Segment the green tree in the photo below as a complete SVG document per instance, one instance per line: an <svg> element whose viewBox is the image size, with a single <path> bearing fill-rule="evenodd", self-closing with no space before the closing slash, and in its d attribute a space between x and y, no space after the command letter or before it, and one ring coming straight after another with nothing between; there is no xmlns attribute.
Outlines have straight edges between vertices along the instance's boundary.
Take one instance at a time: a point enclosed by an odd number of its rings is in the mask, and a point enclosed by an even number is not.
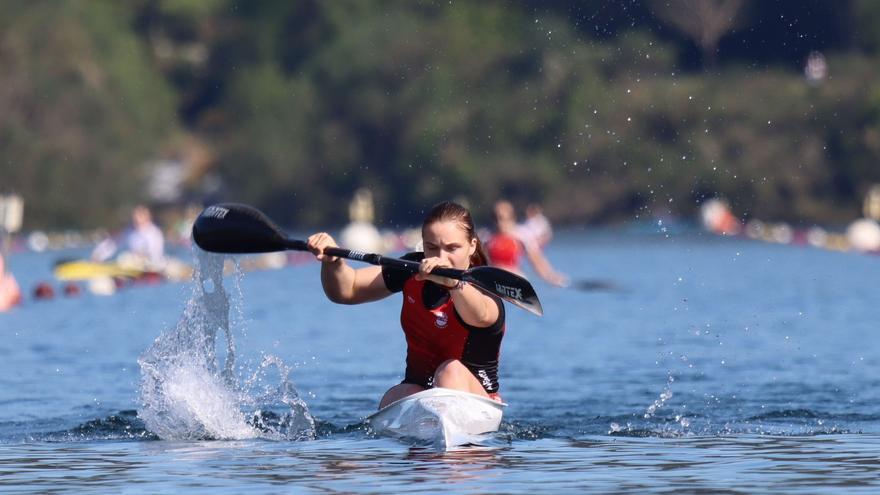
<svg viewBox="0 0 880 495"><path fill-rule="evenodd" d="M155 157L165 141L175 130L174 97L159 75L151 66L143 45L124 22L131 19L131 12L120 3L108 1L30 2L4 2L0 7L0 63L4 68L0 75L0 108L4 108L4 118L0 123L0 142L4 155L0 168L4 187L19 191L26 200L26 228L115 225L128 214L122 209L143 198L144 162Z"/></svg>

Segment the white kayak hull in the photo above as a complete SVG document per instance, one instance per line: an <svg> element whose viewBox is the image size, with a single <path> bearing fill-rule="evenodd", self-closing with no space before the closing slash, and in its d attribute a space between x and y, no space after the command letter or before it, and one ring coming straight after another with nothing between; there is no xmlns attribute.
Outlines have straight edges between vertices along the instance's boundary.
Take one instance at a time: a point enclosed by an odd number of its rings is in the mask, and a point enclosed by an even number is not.
<svg viewBox="0 0 880 495"><path fill-rule="evenodd" d="M481 435L497 431L501 421L505 404L471 393L446 388L432 388L406 397L392 403L367 417L366 420L375 433L403 439L412 439L422 442L428 442L443 448L447 448L472 443L479 443Z"/></svg>

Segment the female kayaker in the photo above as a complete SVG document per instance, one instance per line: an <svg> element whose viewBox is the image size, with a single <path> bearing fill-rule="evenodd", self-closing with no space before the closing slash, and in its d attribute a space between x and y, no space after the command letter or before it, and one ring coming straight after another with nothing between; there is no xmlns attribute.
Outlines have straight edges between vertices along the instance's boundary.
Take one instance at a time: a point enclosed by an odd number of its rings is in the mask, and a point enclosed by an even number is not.
<svg viewBox="0 0 880 495"><path fill-rule="evenodd" d="M501 301L464 282L430 274L437 267L465 269L486 264L487 260L469 211L461 205L451 202L443 202L433 207L423 222L422 233L424 253L409 253L404 258L420 262L420 271L415 275L389 267L351 268L343 259L322 255L324 248L338 246L328 233L318 233L308 237L308 247L322 263L321 280L325 293L331 301L342 304L357 304L379 300L397 292L403 292L401 321L407 344L406 373L402 382L390 388L381 399L379 407L431 387L451 388L489 397L499 401L497 372L500 347L504 332L505 312Z"/></svg>
<svg viewBox="0 0 880 495"><path fill-rule="evenodd" d="M494 207L496 222L496 231L487 243L487 251L492 265L518 274L522 274L521 261L523 255L528 259L537 274L545 281L556 286L566 286L569 282L565 276L555 271L542 252L540 242L529 229L517 224L514 208L510 202L502 200L497 202Z"/></svg>

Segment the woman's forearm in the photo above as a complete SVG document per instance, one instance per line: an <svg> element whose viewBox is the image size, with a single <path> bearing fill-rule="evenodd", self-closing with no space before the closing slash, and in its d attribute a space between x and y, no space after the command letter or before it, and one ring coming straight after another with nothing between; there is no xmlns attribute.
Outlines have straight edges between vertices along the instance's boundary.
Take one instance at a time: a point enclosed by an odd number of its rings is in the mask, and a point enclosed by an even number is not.
<svg viewBox="0 0 880 495"><path fill-rule="evenodd" d="M330 262L322 262L321 267L321 280L324 291L328 298L335 303L346 304L350 303L352 299L355 276L355 270L349 266L340 258Z"/></svg>
<svg viewBox="0 0 880 495"><path fill-rule="evenodd" d="M471 285L464 283L458 288L450 290L450 294L452 298L457 312L466 323L473 326L482 328L491 326L498 320L498 308L496 303L490 298Z"/></svg>

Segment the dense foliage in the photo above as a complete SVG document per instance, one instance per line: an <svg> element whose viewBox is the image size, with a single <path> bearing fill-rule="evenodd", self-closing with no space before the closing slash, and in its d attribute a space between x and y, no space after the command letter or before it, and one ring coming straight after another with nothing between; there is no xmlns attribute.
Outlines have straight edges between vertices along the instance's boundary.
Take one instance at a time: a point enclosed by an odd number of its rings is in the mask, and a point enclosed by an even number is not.
<svg viewBox="0 0 880 495"><path fill-rule="evenodd" d="M691 215L702 199L722 194L743 216L833 222L857 216L862 193L880 178L880 9L873 0L823 1L700 0L699 10L689 0L476 2L265 0L9 1L0 3L0 151L0 190L14 189L26 197L29 227L92 226L121 222L128 207L145 198L146 164L178 152L194 139L211 152L207 167L192 167L187 195L194 200L228 199L253 203L290 225L310 226L344 221L352 191L365 185L373 190L380 220L387 223L416 222L424 208L441 198L465 198L484 219L491 201L504 195L518 202L541 201L554 219L570 222L601 221L657 215ZM812 50L821 50L828 62L828 77L810 83L804 76L803 64ZM207 192L204 178L218 177L223 187ZM697 11L700 24L679 17Z"/></svg>

